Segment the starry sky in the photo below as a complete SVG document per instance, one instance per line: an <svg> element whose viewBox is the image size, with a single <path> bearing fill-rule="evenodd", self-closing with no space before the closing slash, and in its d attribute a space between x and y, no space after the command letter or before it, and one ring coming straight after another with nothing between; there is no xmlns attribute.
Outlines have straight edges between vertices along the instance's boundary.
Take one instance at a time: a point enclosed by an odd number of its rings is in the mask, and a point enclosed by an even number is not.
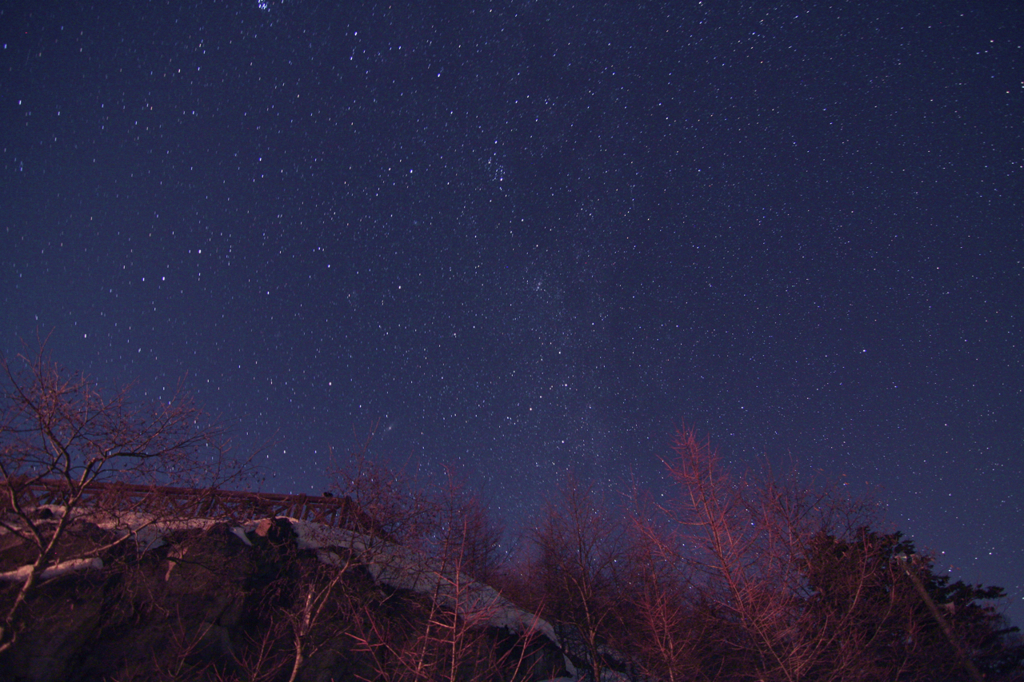
<svg viewBox="0 0 1024 682"><path fill-rule="evenodd" d="M446 465L492 500L492 508L513 527L531 516L566 470L615 491L632 476L656 491L664 483L658 458L682 421L712 439L728 462L743 467L763 457L861 489L877 486L890 518L956 578L1008 587L1013 621L1024 623L1024 7L1016 2L635 2L330 2L318 0L107 1L91 3L0 1L0 349L10 355L41 333L59 361L110 383L135 381L138 395L167 399L181 381L206 409L233 424L236 448L260 450L269 491L320 493L331 447L344 451L377 424L376 447L427 479L440 479Z"/></svg>

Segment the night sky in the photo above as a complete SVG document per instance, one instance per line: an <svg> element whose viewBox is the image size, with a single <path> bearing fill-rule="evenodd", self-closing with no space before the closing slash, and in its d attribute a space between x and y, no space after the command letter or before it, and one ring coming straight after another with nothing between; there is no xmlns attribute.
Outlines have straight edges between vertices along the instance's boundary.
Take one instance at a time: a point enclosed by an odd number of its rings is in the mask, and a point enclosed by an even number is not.
<svg viewBox="0 0 1024 682"><path fill-rule="evenodd" d="M261 450L268 491L321 493L330 446L345 452L379 421L375 447L425 480L442 480L445 465L483 492L512 528L531 517L567 469L609 491L623 490L630 475L658 491L671 434L683 421L711 439L728 462L745 467L761 457L848 484L852 491L878 485L890 519L955 578L1007 587L1013 620L1024 625L1024 9L1020 2L542 2L147 1L80 3L25 0L0 2L0 350L10 356L41 334L58 360L109 383L136 381L137 395L167 399L181 381L206 409L233 424L236 448Z"/></svg>

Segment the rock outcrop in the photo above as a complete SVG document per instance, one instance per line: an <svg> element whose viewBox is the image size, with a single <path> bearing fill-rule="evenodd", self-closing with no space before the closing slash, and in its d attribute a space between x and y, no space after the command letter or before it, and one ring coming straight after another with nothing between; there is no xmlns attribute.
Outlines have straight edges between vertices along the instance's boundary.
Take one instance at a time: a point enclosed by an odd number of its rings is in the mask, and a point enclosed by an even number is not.
<svg viewBox="0 0 1024 682"><path fill-rule="evenodd" d="M239 526L200 520L170 529L152 527L102 553L95 561L55 573L33 594L17 643L0 659L0 682L30 682L105 680L361 680L392 676L402 679L405 667L444 667L448 678L533 682L571 674L550 625L515 606L492 589L456 572L444 557L430 556L366 535L279 516ZM10 603L19 586L18 570L32 557L13 535L5 534L0 551L0 606ZM111 543L113 532L81 519L75 532L76 542Z"/></svg>

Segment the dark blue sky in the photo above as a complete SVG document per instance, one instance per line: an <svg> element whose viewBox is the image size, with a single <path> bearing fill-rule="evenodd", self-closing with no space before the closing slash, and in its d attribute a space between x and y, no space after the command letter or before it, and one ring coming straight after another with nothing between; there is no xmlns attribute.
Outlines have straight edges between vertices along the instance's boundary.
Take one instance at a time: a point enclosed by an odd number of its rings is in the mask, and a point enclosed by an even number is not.
<svg viewBox="0 0 1024 682"><path fill-rule="evenodd" d="M447 464L486 491L513 526L534 512L554 481L569 468L614 490L632 473L657 489L669 438L683 420L711 438L729 461L745 466L761 455L853 484L881 485L892 523L935 552L955 577L1009 587L1016 622L1024 621L1024 14L1020 3L915 3L567 2L148 2L0 2L0 345L6 354L43 332L59 360L110 382L137 380L139 391L167 397L181 379L207 409L235 423L241 449L273 441L263 456L275 492L321 492L329 445L344 450L379 419L378 448L431 479Z"/></svg>

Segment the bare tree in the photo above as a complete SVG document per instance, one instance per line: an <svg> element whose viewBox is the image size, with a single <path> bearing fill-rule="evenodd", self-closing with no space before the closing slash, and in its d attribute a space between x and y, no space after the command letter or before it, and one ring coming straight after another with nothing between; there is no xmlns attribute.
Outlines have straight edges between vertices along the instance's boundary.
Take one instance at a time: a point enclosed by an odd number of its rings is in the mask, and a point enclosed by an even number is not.
<svg viewBox="0 0 1024 682"><path fill-rule="evenodd" d="M315 571L313 576L304 580L300 584L301 591L296 610L289 614L288 622L291 627L294 656L288 682L295 682L307 658L319 648L317 641L313 639L315 635L320 634L319 641L323 640L323 633L316 632L323 620L332 595L353 565L350 552L343 558L332 552L329 557L336 559L325 566L319 565L320 571Z"/></svg>
<svg viewBox="0 0 1024 682"><path fill-rule="evenodd" d="M417 543L435 529L439 512L437 498L420 485L402 467L392 466L385 458L370 452L376 430L376 423L367 435L350 451L346 460L331 467L327 473L332 482L330 487L333 495L351 498L359 512L350 525L367 535L392 542Z"/></svg>
<svg viewBox="0 0 1024 682"><path fill-rule="evenodd" d="M700 679L705 670L715 668L709 661L714 652L707 642L713 639L713 621L690 592L692 575L679 551L669 540L670 534L657 524L658 511L648 504L638 488L634 487L630 530L634 535L630 560L635 583L631 627L634 634L626 648L636 659L641 670L648 678L675 682L679 680Z"/></svg>
<svg viewBox="0 0 1024 682"><path fill-rule="evenodd" d="M433 660L437 671L433 674L447 680L476 679L495 662L490 655L486 629L491 619L503 605L499 593L476 580L497 569L496 553L501 531L492 523L476 497L468 494L448 470L448 484L438 502L439 513L437 527L429 542L423 546L422 563L432 568L428 583L432 585L420 645L413 650L426 655L426 660Z"/></svg>
<svg viewBox="0 0 1024 682"><path fill-rule="evenodd" d="M590 489L570 475L563 485L560 498L549 506L534 539L537 552L534 570L541 585L541 601L546 616L555 623L568 654L583 665L592 680L601 680L601 672L608 664L616 633L624 630L622 600L628 597L629 550L623 517L615 517L607 504Z"/></svg>
<svg viewBox="0 0 1024 682"><path fill-rule="evenodd" d="M767 466L738 476L727 470L709 444L684 428L673 441L673 456L663 460L673 487L654 502L634 488L629 529L623 529L611 507L571 480L535 532L536 556L518 585L525 596L536 586L533 602L558 628L567 652L595 680L606 667L617 668L647 679L782 682L866 682L883 679L912 681L962 678L962 671L985 671L989 679L1016 679L1024 652L993 607L975 602L1000 598L999 588L971 587L933 574L927 557L910 566L898 557L914 554L912 545L895 534L869 530L879 522L877 507L867 499L852 499L839 488L812 483L792 473L780 477Z"/></svg>
<svg viewBox="0 0 1024 682"><path fill-rule="evenodd" d="M853 543L874 518L872 505L850 500L826 488L820 490L799 482L795 476L779 478L766 466L757 474L734 477L721 465L717 454L691 431L682 430L673 443L674 458L664 461L671 478L678 486L679 496L674 502L662 506L670 533L659 535L648 528L646 534L667 551L676 552L690 573L689 600L695 609L700 603L710 606L717 621L710 648L730 652L730 678L744 679L853 681L887 675L893 668L871 656L883 625L907 608L905 591L872 588L894 584L894 567L869 548L860 552L847 552L829 564L829 581L824 579L822 558L828 554L826 542Z"/></svg>
<svg viewBox="0 0 1024 682"><path fill-rule="evenodd" d="M96 484L136 483L212 487L240 474L244 467L227 455L222 429L209 424L190 398L180 392L169 401L135 402L124 387L105 394L94 380L61 369L41 348L35 355L0 359L2 418L0 425L0 529L18 538L31 562L11 603L5 604L0 627L0 653L9 649L15 641L27 601L47 576L82 564L97 565L106 551L130 538L139 528L139 509L126 509L115 487L106 486L104 494L96 494ZM74 542L74 529L85 516L116 531L108 543ZM46 506L39 504L44 490Z"/></svg>
<svg viewBox="0 0 1024 682"><path fill-rule="evenodd" d="M495 555L500 534L479 503L449 476L447 489L431 498L432 526L403 544L374 545L364 556L383 589L377 603L360 603L350 636L359 651L367 653L378 680L481 680L494 678L499 669L509 679L527 679L535 662L529 657L532 645L540 638L540 619L519 610L474 576L497 570ZM495 622L514 631L518 645L501 649L494 638L498 629ZM385 508L406 508L402 505L387 504Z"/></svg>

